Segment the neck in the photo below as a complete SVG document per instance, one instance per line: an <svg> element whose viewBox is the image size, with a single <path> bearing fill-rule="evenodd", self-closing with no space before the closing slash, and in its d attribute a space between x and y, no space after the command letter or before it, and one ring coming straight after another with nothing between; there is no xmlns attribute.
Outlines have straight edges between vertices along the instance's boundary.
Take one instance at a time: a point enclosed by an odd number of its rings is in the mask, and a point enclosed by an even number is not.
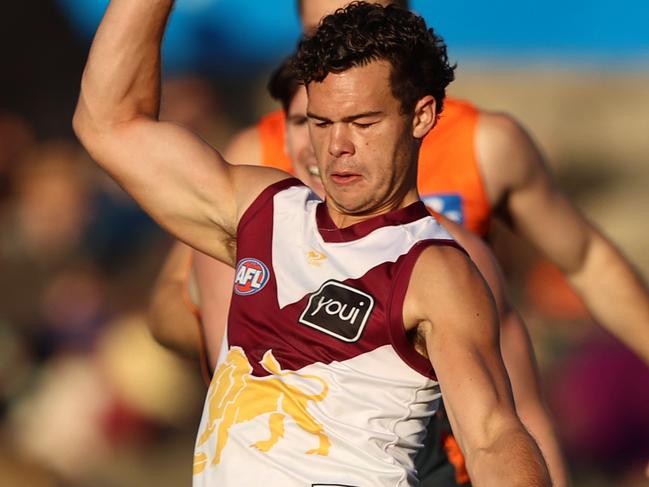
<svg viewBox="0 0 649 487"><path fill-rule="evenodd" d="M399 197L393 199L373 208L356 212L349 212L337 207L330 199L325 199L325 203L330 216L332 220L338 228L344 228L374 217L380 215L403 208L420 200L418 193L416 188L412 188Z"/></svg>

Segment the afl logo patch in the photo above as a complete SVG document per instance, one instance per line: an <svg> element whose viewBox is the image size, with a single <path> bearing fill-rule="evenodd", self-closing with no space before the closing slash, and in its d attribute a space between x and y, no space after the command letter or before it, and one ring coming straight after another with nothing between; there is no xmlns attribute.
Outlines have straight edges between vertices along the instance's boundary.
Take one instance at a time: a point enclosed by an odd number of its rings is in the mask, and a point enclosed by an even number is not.
<svg viewBox="0 0 649 487"><path fill-rule="evenodd" d="M258 259L250 258L246 258L239 261L237 265L234 284L234 292L239 295L244 296L254 294L263 289L269 279L269 271L266 265Z"/></svg>

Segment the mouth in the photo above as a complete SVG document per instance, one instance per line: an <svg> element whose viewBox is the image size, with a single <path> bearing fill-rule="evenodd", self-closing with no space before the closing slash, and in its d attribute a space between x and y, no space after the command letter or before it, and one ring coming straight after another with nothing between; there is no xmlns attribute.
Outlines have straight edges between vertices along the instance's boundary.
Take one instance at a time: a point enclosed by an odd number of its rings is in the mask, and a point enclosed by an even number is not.
<svg viewBox="0 0 649 487"><path fill-rule="evenodd" d="M361 175L356 173L346 172L337 172L331 174L331 178L336 184L341 185L349 185L357 182L361 180Z"/></svg>

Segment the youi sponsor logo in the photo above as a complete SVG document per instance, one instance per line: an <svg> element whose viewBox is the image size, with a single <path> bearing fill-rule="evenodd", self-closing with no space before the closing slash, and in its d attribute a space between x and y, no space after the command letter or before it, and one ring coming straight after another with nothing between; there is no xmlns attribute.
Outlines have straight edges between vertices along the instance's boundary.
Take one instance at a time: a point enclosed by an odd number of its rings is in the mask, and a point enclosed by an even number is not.
<svg viewBox="0 0 649 487"><path fill-rule="evenodd" d="M331 280L324 283L318 291L310 296L309 300L298 321L302 324L313 328L346 342L355 342L360 338L374 306L374 298L368 294L338 281Z"/></svg>

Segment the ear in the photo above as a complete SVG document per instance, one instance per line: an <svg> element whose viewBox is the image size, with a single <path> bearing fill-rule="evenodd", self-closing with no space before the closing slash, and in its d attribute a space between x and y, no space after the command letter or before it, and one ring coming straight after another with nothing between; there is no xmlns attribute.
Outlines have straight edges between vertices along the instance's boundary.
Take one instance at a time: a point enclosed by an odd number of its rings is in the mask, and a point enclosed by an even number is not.
<svg viewBox="0 0 649 487"><path fill-rule="evenodd" d="M413 128L413 136L418 139L424 138L434 126L437 119L436 102L433 96L427 95L417 101L414 109Z"/></svg>

